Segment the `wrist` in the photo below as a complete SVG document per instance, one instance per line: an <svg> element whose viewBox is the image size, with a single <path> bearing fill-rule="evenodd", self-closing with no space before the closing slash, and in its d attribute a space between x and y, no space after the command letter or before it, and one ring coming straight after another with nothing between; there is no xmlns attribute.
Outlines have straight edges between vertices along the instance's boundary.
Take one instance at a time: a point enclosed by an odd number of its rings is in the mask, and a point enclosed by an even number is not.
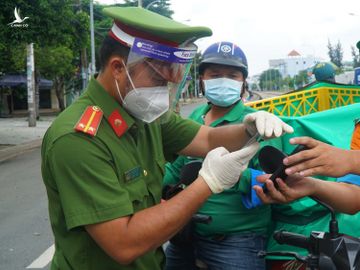
<svg viewBox="0 0 360 270"><path fill-rule="evenodd" d="M311 177L308 177L310 180L312 184L309 190L310 190L308 196L313 196L318 197L325 189L326 191L326 181L320 179L316 179Z"/></svg>
<svg viewBox="0 0 360 270"><path fill-rule="evenodd" d="M205 181L204 177L203 177L199 174L198 178L194 181L193 185L196 186L198 186L199 190L203 192L205 195L209 196L213 193L207 182Z"/></svg>
<svg viewBox="0 0 360 270"><path fill-rule="evenodd" d="M360 165L359 167L360 161L360 150L344 150L347 152L343 154L350 156L349 157L347 164L348 162L349 167L346 173L348 174L351 173L356 174L360 174Z"/></svg>
<svg viewBox="0 0 360 270"><path fill-rule="evenodd" d="M210 192L215 194L223 191L223 189L215 179L210 175L201 169L199 172L199 176L197 180L195 180L204 183L210 191Z"/></svg>

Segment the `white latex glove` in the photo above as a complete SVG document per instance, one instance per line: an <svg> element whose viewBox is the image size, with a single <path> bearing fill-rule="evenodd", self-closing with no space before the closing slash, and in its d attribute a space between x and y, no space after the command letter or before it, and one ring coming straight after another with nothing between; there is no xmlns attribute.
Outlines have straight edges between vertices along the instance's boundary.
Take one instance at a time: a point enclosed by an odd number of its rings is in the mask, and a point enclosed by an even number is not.
<svg viewBox="0 0 360 270"><path fill-rule="evenodd" d="M252 137L257 131L262 138L268 138L279 137L285 133L291 133L294 131L292 127L285 123L278 117L273 114L269 113L265 111L260 111L246 115L243 122L245 125L247 130Z"/></svg>
<svg viewBox="0 0 360 270"><path fill-rule="evenodd" d="M242 172L247 168L249 160L255 155L259 148L259 144L260 143L256 142L240 150L231 153L223 147L219 147L214 149L208 153L202 165L202 167L199 173L203 178L213 193L219 193L226 189L231 188L239 179Z"/></svg>

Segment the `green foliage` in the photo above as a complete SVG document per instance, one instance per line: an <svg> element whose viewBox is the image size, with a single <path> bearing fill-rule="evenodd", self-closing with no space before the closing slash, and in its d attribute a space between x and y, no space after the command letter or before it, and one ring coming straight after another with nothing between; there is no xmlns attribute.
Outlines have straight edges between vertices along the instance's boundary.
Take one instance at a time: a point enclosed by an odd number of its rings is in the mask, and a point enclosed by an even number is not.
<svg viewBox="0 0 360 270"><path fill-rule="evenodd" d="M260 88L266 90L280 90L282 85L282 77L280 72L276 69L268 69L261 73L260 78Z"/></svg>
<svg viewBox="0 0 360 270"><path fill-rule="evenodd" d="M2 0L2 11L0 17L0 24L4 26L0 28L0 33L2 37L0 44L0 72L19 71L24 70L24 66L18 63L23 62L23 55L18 48L24 48L27 43L34 43L38 48L50 46L57 46L60 44L75 50L87 43L89 29L88 18L87 14L83 12L75 13L74 4L73 0L31 0L33 1L20 0L15 2L8 0ZM14 11L15 7L21 10L21 17L30 17L25 22L29 27L12 27L7 24L14 20Z"/></svg>
<svg viewBox="0 0 360 270"><path fill-rule="evenodd" d="M74 57L72 50L65 46L53 46L49 47L45 47L36 49L35 55L37 62L37 68L44 76L48 78L63 77L71 77L75 72L75 68L72 62Z"/></svg>
<svg viewBox="0 0 360 270"><path fill-rule="evenodd" d="M353 60L353 66L354 68L359 67L360 67L360 53L358 52L359 51L354 48L356 47L351 46L351 52Z"/></svg>
<svg viewBox="0 0 360 270"><path fill-rule="evenodd" d="M296 87L296 88L301 87L305 85L309 82L308 79L308 72L305 70L303 70L299 72L294 78L294 83Z"/></svg>
<svg viewBox="0 0 360 270"><path fill-rule="evenodd" d="M26 45L21 43L16 45L6 47L1 50L0 51L0 73L5 73L25 72L26 68Z"/></svg>
<svg viewBox="0 0 360 270"><path fill-rule="evenodd" d="M331 43L329 39L328 41L328 54L331 62L335 64L337 67L341 69L343 66L342 61L343 63L343 50L340 41L334 46Z"/></svg>

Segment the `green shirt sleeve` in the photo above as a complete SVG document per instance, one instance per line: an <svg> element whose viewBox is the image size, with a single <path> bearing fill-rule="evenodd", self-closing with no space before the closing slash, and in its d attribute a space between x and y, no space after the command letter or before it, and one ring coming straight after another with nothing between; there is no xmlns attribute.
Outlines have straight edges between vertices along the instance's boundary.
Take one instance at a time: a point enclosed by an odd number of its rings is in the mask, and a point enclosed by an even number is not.
<svg viewBox="0 0 360 270"><path fill-rule="evenodd" d="M47 164L53 177L59 196L65 217L67 227L69 230L78 226L97 223L132 214L134 210L127 190L119 184L118 173L114 168L110 153L106 147L101 141L96 138L89 138L85 134L73 133L61 137L55 141L51 148L47 153Z"/></svg>
<svg viewBox="0 0 360 270"><path fill-rule="evenodd" d="M165 156L168 161L171 161L173 157L172 155L180 151L190 144L199 130L201 125L193 121L194 120L185 119L174 113L172 113L169 118L167 122L161 125L162 132L163 144Z"/></svg>
<svg viewBox="0 0 360 270"><path fill-rule="evenodd" d="M180 173L182 168L188 161L188 159L184 156L180 156L172 163L167 163L165 167L165 175L163 179L163 186L168 185L175 184L179 182L180 178Z"/></svg>

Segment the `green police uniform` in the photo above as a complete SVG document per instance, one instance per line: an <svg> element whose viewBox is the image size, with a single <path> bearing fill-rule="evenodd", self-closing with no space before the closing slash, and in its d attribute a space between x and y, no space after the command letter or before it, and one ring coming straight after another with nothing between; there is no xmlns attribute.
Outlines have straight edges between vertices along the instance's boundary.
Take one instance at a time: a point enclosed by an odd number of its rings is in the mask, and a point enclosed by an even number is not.
<svg viewBox="0 0 360 270"><path fill-rule="evenodd" d="M165 156L175 153L187 146L195 136L200 126L192 121L182 119L174 114L166 124L160 124L158 120L148 125L133 118L125 112L122 108L101 86L94 78L84 95L58 117L54 122L45 135L42 147L42 172L48 195L51 225L54 233L56 250L51 269L107 269L159 269L164 258L161 248L150 252L139 258L133 263L127 266L121 266L109 257L94 241L84 229L84 225L102 222L130 215L159 203L161 196L161 182L163 177L165 161ZM92 137L85 133L75 131L74 127L87 107L95 105L103 111L104 117L99 126L96 136ZM125 131L118 136L115 131L123 125L128 125ZM115 121L120 124L114 126Z"/></svg>
<svg viewBox="0 0 360 270"><path fill-rule="evenodd" d="M196 232L201 235L206 236L212 236L222 234L227 235L253 232L266 235L271 219L271 215L270 206L266 205L252 209L247 209L243 206L242 199L242 194L249 193L251 184L251 177L252 171L248 169L243 172L239 182L234 187L219 194L214 194L208 198L206 202L198 211L198 213L211 216L213 221L209 224L196 224ZM256 111L249 107L245 106L242 102L238 102L227 114L213 122L210 126L217 126L240 123L243 121L244 116ZM181 168L187 163L194 159L193 157L179 156L173 164L166 164L166 172L163 185L170 184L174 184L178 182ZM204 117L213 105L207 104L197 108L189 117L199 123L204 124ZM274 144L275 147L281 148L280 140L274 139L267 142L263 142L260 144ZM256 156L250 162L249 167L256 169L260 169Z"/></svg>

